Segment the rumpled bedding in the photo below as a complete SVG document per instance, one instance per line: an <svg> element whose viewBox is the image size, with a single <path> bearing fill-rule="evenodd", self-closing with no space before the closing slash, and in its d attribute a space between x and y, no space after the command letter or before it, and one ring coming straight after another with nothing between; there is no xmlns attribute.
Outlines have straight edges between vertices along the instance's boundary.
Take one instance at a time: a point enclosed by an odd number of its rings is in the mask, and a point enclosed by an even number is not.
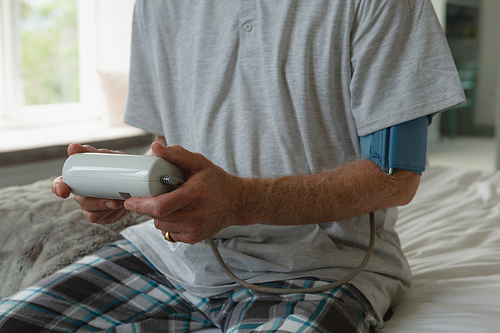
<svg viewBox="0 0 500 333"><path fill-rule="evenodd" d="M400 209L400 219L396 226L400 236L403 249L411 265L413 276L412 286L407 296L394 310L395 314L381 331L385 333L404 332L468 332L500 332L500 173L433 167L425 172L417 194L411 204Z"/></svg>
<svg viewBox="0 0 500 333"><path fill-rule="evenodd" d="M9 187L0 190L0 300L34 283L43 277L56 271L66 266L82 256L89 254L109 243L120 238L119 232L129 226L146 220L150 217L131 214L117 223L109 225L99 225L88 222L81 213L79 206L72 198L62 199L55 196L51 191L51 185L52 179L46 179L32 184L18 187Z"/></svg>

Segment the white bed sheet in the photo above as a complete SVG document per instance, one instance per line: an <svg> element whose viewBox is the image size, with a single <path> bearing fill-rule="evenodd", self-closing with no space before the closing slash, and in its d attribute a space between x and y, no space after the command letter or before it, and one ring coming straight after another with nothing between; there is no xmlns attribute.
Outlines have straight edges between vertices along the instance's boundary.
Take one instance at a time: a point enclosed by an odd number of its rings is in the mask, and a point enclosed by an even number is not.
<svg viewBox="0 0 500 333"><path fill-rule="evenodd" d="M412 288L405 299L394 309L395 313L382 329L383 333L409 332L500 332L500 173L495 173L434 167L425 172L417 194L411 204L400 209L400 219L396 227L400 235L403 248L412 268L413 278Z"/></svg>

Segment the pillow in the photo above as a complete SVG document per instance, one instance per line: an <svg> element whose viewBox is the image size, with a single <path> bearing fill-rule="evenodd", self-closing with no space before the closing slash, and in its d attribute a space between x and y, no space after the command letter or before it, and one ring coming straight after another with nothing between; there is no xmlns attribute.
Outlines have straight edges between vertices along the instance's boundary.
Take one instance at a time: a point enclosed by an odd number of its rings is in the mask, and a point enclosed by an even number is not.
<svg viewBox="0 0 500 333"><path fill-rule="evenodd" d="M124 101L127 93L128 85L128 80L129 74L125 71L110 71L98 70L98 73L104 94L108 118L109 125L114 126L124 126L122 111Z"/></svg>

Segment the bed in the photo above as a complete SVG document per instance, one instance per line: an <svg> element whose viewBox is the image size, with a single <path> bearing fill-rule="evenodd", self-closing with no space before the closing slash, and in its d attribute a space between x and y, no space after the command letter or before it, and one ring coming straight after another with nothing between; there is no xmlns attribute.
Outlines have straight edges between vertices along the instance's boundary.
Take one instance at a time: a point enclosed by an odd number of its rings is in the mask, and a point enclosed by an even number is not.
<svg viewBox="0 0 500 333"><path fill-rule="evenodd" d="M412 203L400 209L400 219L397 225L404 251L411 265L414 277L410 291L400 304L394 308L394 314L382 329L383 333L410 332L498 332L500 327L500 172L484 172L449 168L431 167L425 172L418 192ZM0 297L4 298L23 287L116 239L123 228L144 221L147 217L132 215L114 225L100 226L86 222L73 200L61 200L52 195L50 188L51 178L21 187L11 187L0 190Z"/></svg>

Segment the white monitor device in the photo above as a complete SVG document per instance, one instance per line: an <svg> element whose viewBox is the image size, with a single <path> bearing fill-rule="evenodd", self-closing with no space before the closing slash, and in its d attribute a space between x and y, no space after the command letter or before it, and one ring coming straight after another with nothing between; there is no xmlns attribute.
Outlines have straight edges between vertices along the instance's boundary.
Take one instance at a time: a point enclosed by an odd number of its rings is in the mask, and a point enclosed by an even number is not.
<svg viewBox="0 0 500 333"><path fill-rule="evenodd" d="M109 154L92 153L72 154L64 164L62 173L64 182L70 187L73 194L93 197L124 200L133 197L153 197L173 190L183 183L185 178L185 172L174 164L158 157L141 155Z"/></svg>

